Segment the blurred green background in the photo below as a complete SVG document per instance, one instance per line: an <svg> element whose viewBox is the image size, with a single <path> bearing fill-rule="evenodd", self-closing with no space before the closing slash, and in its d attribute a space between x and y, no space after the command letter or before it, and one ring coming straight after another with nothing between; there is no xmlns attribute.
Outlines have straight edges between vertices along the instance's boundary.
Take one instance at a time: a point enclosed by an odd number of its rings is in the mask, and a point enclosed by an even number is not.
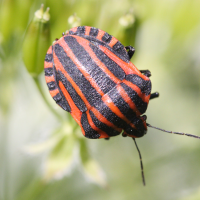
<svg viewBox="0 0 200 200"><path fill-rule="evenodd" d="M147 123L169 130L182 131L200 136L200 77L200 0L62 0L58 1L50 0L0 0L0 7L0 161L0 200L45 200L106 199L110 200L123 199L130 200L134 199L163 200L200 200L200 141L196 139L164 133L149 128L147 135L137 141L139 147L142 154L146 181L147 185L143 188L138 155L133 142L130 138L115 137L108 140L89 140L83 137L80 130L66 113L54 103L48 92L45 84L43 71L37 78L47 100L56 113L61 116L61 120L53 113L42 97L34 80L25 67L22 58L22 47L28 25L34 17L34 13L43 3L45 8L50 7L50 21L51 43L65 31L75 25L85 25L97 27L116 37L125 45L131 45L135 47L136 51L131 61L140 69L149 69L152 74L151 80L153 85L152 92L160 91L160 98L150 101L147 113ZM29 55L42 49L34 49L30 45Z"/></svg>

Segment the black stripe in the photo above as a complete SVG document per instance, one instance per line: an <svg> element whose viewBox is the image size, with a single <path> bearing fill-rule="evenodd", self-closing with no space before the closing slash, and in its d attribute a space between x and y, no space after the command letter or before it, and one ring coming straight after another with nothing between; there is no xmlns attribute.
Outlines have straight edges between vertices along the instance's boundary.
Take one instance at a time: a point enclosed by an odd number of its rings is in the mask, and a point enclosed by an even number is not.
<svg viewBox="0 0 200 200"><path fill-rule="evenodd" d="M53 68L51 67L47 68L44 68L45 76L52 76L53 74Z"/></svg>
<svg viewBox="0 0 200 200"><path fill-rule="evenodd" d="M56 79L58 83L60 79L61 83L62 82L68 92L72 99L75 104L81 112L85 112L87 109L86 105L85 104L75 90L71 84L62 73L63 72L59 71L57 73L57 77Z"/></svg>
<svg viewBox="0 0 200 200"><path fill-rule="evenodd" d="M120 134L121 133L108 126L102 122L98 120L94 113L91 111L89 111L90 117L91 115L92 120L94 123L96 127L97 127L108 134L110 136L115 136Z"/></svg>
<svg viewBox="0 0 200 200"><path fill-rule="evenodd" d="M103 41L107 43L109 43L111 41L112 37L113 36L109 35L106 31L102 38L102 42Z"/></svg>
<svg viewBox="0 0 200 200"><path fill-rule="evenodd" d="M65 111L70 112L71 112L71 109L68 103L68 102L64 97L64 96L60 90L60 93L59 93L55 96L53 98L59 106L63 108Z"/></svg>
<svg viewBox="0 0 200 200"><path fill-rule="evenodd" d="M124 57L129 60L130 60L127 52L124 46L118 41L117 42L113 47L113 50L119 54L120 55Z"/></svg>
<svg viewBox="0 0 200 200"><path fill-rule="evenodd" d="M85 26L81 26L77 27L77 28L76 32L75 32L71 30L70 29L68 34L71 35L85 35Z"/></svg>
<svg viewBox="0 0 200 200"><path fill-rule="evenodd" d="M68 34L71 35L75 35L76 33L75 32L70 30Z"/></svg>
<svg viewBox="0 0 200 200"><path fill-rule="evenodd" d="M86 113L82 113L81 120L81 124L85 132L85 137L87 138L94 139L98 139L100 136L100 134L96 131L93 129L92 128L89 123L87 117Z"/></svg>
<svg viewBox="0 0 200 200"><path fill-rule="evenodd" d="M116 87L114 88L106 94L112 99L112 101L118 108L125 117L135 125L137 130L142 130L144 129L143 122L141 119L136 116L136 114L124 100L121 96L117 89L116 88Z"/></svg>
<svg viewBox="0 0 200 200"><path fill-rule="evenodd" d="M124 116L131 121L134 121L134 119L136 116L135 112L133 112L133 111L130 107L125 101L120 94L116 88L115 86L112 90L107 93L107 94L111 99L112 101L118 108Z"/></svg>
<svg viewBox="0 0 200 200"><path fill-rule="evenodd" d="M53 55L51 54L46 54L45 59L46 62L52 62L53 58Z"/></svg>
<svg viewBox="0 0 200 200"><path fill-rule="evenodd" d="M56 102L56 103L60 101L62 98L61 94L59 92L58 94L53 97L53 98Z"/></svg>
<svg viewBox="0 0 200 200"><path fill-rule="evenodd" d="M67 101L64 96L58 87L56 81L55 83L56 79L56 75L55 77L55 81L52 81L48 83L47 84L49 90L52 91L56 89L58 89L59 91L60 92L53 97L53 98L57 104L63 108L64 110L70 112L71 110L71 109ZM53 75L53 68L45 68L45 76L49 76Z"/></svg>
<svg viewBox="0 0 200 200"><path fill-rule="evenodd" d="M71 112L71 109L69 105L67 100L60 89L59 87L58 89L58 80L59 82L58 77L56 72L55 79L56 82L53 83L51 82L49 82L53 84L51 84L51 87L55 87L54 88L59 90L59 93L53 97L53 98L58 105L62 107L65 111L70 112ZM55 66L54 69L55 71ZM50 91L50 88L49 89Z"/></svg>
<svg viewBox="0 0 200 200"><path fill-rule="evenodd" d="M141 89L142 93L146 93L144 94L148 96L151 92L151 82L150 80L148 81L142 79L142 78L135 74L130 74L126 76L126 80L127 80L139 87Z"/></svg>
<svg viewBox="0 0 200 200"><path fill-rule="evenodd" d="M90 104L91 105L93 106L101 97L99 93L93 88L88 80L84 77L80 71L73 62L67 55L64 50L59 44L55 44L54 46L54 50L56 55L66 71L73 80L78 86ZM69 36L68 36L68 37L72 38Z"/></svg>
<svg viewBox="0 0 200 200"><path fill-rule="evenodd" d="M62 97L61 101L60 101L56 103L61 106L65 111L70 112L71 112L71 108L67 100L64 96L61 90L60 93Z"/></svg>
<svg viewBox="0 0 200 200"><path fill-rule="evenodd" d="M93 61L89 54L84 48L84 47L80 45L74 37L70 36L67 36L63 39L65 39L65 41L69 46L76 57L85 69L87 72L93 79L97 84L100 89L105 93L106 93L110 90L116 85L105 72L103 72L101 68ZM91 97L92 96L88 97L91 98ZM88 91L87 92L88 94Z"/></svg>
<svg viewBox="0 0 200 200"><path fill-rule="evenodd" d="M53 81L49 83L47 83L47 85L50 91L51 90L58 89L59 91L60 92L53 97L53 98L58 105L62 107L65 111L71 112L71 109L68 103L60 89L59 90L57 83L58 85L57 79L56 81L57 77L56 74L53 72L56 72L55 65L54 66L54 61L52 59L52 64L53 66L50 68L45 68L45 76L53 76L54 74L55 82Z"/></svg>
<svg viewBox="0 0 200 200"><path fill-rule="evenodd" d="M92 44L90 44L90 46L93 51L99 60L107 67L110 72L111 70L111 74L112 72L114 76L121 80L123 80L125 77L125 73L119 65L117 64L105 54L96 46Z"/></svg>
<svg viewBox="0 0 200 200"><path fill-rule="evenodd" d="M84 38L91 42L91 44L96 46L98 47L100 45L105 47L121 59L126 62L129 63L130 61L128 54L124 46L118 41L117 44L120 44L124 47L120 49L121 50L116 51L112 48L106 43L102 41L95 38L95 37L84 35L83 38Z"/></svg>
<svg viewBox="0 0 200 200"><path fill-rule="evenodd" d="M91 27L89 35L92 36L96 37L98 34L99 33L99 29L92 27Z"/></svg>
<svg viewBox="0 0 200 200"><path fill-rule="evenodd" d="M76 34L79 35L84 35L85 33L85 26L81 26L77 27L77 29Z"/></svg>
<svg viewBox="0 0 200 200"><path fill-rule="evenodd" d="M142 114L146 111L147 107L147 103L142 101L142 99L138 96L137 92L136 92L131 88L124 83L120 83L120 84L129 96L133 102L136 106L137 108L140 112Z"/></svg>
<svg viewBox="0 0 200 200"><path fill-rule="evenodd" d="M131 129L131 126L124 121L114 113L113 113L107 105L102 101L99 102L98 101L95 107L106 119L112 123L117 127L121 128L125 130L127 129Z"/></svg>
<svg viewBox="0 0 200 200"><path fill-rule="evenodd" d="M52 82L47 83L47 85L50 91L55 90L57 88L56 85L55 81L50 81Z"/></svg>

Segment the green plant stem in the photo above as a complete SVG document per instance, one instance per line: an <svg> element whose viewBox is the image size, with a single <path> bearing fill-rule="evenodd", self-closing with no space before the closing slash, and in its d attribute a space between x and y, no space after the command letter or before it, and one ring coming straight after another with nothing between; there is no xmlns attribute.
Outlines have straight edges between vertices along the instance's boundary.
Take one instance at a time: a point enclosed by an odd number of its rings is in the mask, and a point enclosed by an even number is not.
<svg viewBox="0 0 200 200"><path fill-rule="evenodd" d="M43 91L38 77L35 77L33 78L40 93L42 97L46 104L55 116L61 121L63 121L63 120L62 116L55 111L55 108L54 110L44 94L44 92Z"/></svg>

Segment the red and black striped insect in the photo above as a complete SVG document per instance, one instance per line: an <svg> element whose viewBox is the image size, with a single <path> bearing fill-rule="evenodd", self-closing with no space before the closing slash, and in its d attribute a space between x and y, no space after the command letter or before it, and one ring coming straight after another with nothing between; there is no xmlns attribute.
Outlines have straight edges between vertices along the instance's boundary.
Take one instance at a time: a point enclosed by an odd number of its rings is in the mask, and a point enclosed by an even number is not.
<svg viewBox="0 0 200 200"><path fill-rule="evenodd" d="M146 115L142 115L146 110L150 99L156 98L160 95L156 92L151 94L151 82L149 78L151 74L149 70L139 70L130 62L135 50L133 47L129 46L124 47L116 38L101 30L93 27L84 26L80 26L71 29L67 32L59 39L54 42L47 52L44 65L45 69L45 78L51 95L58 105L71 114L80 127L84 136L91 139L108 138L119 135L132 137L135 143L141 159L141 155L137 145L135 139L145 135L147 131L147 126L155 128L146 122ZM185 133L172 132L157 128L158 129L162 131L183 135ZM143 182L145 185L142 162L141 165ZM199 137L188 134L184 135L200 138Z"/></svg>

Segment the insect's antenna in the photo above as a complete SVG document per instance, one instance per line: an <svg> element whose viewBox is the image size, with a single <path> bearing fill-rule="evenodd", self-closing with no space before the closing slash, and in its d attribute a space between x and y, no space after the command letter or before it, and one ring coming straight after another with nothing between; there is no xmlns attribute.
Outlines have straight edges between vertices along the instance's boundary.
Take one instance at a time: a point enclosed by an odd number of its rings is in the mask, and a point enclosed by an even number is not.
<svg viewBox="0 0 200 200"><path fill-rule="evenodd" d="M134 141L136 147L139 154L140 162L141 167L141 171L143 183L144 187L145 185L145 180L143 167L142 158L141 154L136 142L135 138L132 138Z"/></svg>
<svg viewBox="0 0 200 200"><path fill-rule="evenodd" d="M200 139L200 137L195 135L185 133L179 132L168 131L157 127L151 125L147 123L147 126L152 128L157 129L161 131L173 134L181 135L185 135L186 136L195 138Z"/></svg>

